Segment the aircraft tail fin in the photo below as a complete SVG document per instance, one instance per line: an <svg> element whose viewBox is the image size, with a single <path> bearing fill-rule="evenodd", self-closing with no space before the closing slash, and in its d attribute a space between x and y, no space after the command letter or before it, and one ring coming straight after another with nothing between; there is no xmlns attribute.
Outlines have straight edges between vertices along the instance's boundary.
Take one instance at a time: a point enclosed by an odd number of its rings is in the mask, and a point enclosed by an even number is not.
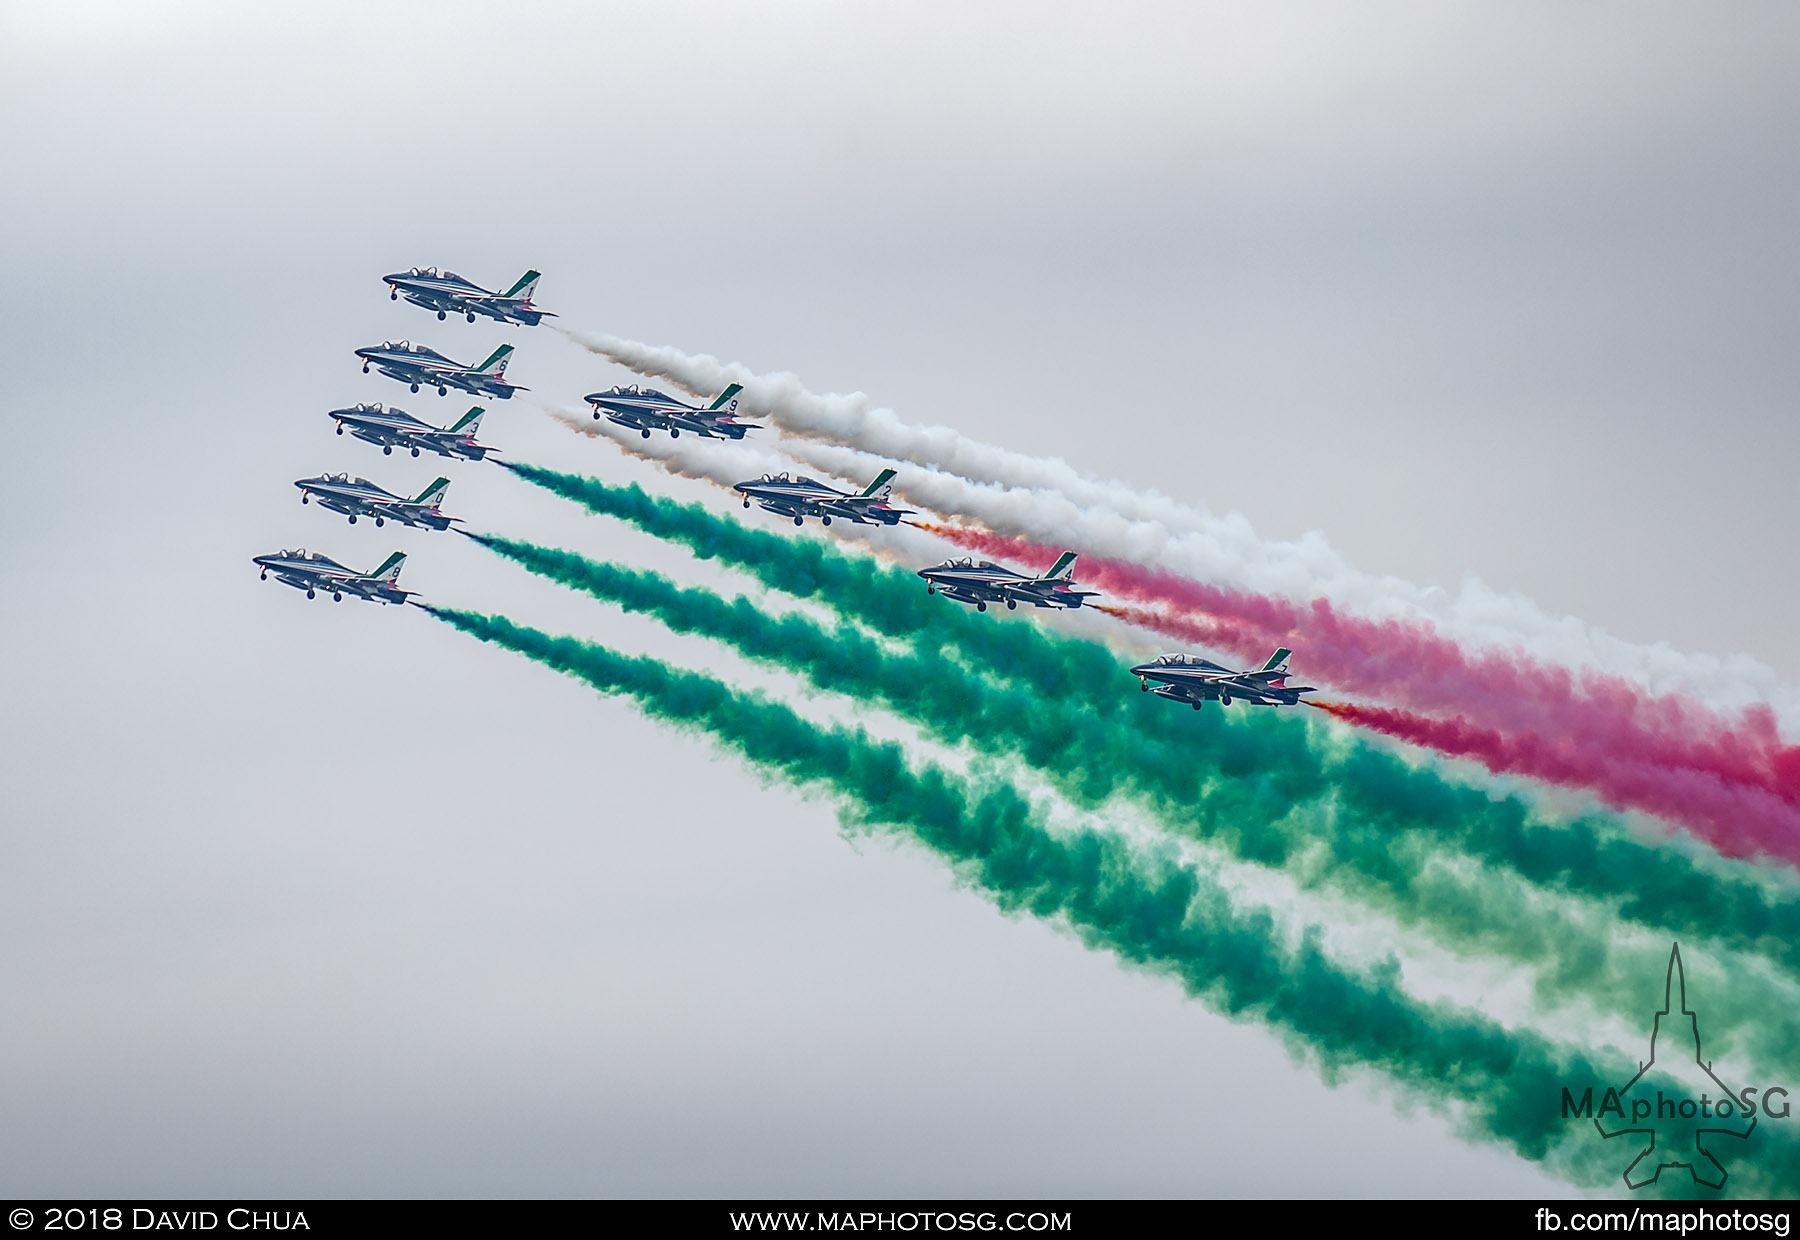
<svg viewBox="0 0 1800 1240"><path fill-rule="evenodd" d="M1272 671L1283 665L1292 656L1292 651L1287 648L1279 648L1265 664L1261 670L1266 671Z"/></svg>
<svg viewBox="0 0 1800 1240"><path fill-rule="evenodd" d="M480 365L474 368L476 372L489 377L498 378L503 376L514 349L512 345L502 345Z"/></svg>
<svg viewBox="0 0 1800 1240"><path fill-rule="evenodd" d="M708 411L715 412L734 413L737 405L737 398L742 389L742 385L734 383L729 385L714 401Z"/></svg>
<svg viewBox="0 0 1800 1240"><path fill-rule="evenodd" d="M395 552L390 555L382 564L370 574L371 578L380 580L390 586L395 585L401 568L406 558L405 553Z"/></svg>
<svg viewBox="0 0 1800 1240"><path fill-rule="evenodd" d="M875 496L880 489L896 476L896 470L888 468L882 470L877 476L860 494L860 498L870 498Z"/></svg>
<svg viewBox="0 0 1800 1240"><path fill-rule="evenodd" d="M501 296L509 299L516 299L529 302L541 277L541 273L535 270L529 270Z"/></svg>
<svg viewBox="0 0 1800 1240"><path fill-rule="evenodd" d="M412 503L424 505L435 508L442 502L449 484L449 479L440 476L437 480L422 491Z"/></svg>
<svg viewBox="0 0 1800 1240"><path fill-rule="evenodd" d="M1076 553L1066 551L1061 554L1053 565L1040 579L1045 581L1069 578L1072 574L1072 567L1077 557Z"/></svg>
<svg viewBox="0 0 1800 1240"><path fill-rule="evenodd" d="M458 433L469 436L474 436L485 413L484 407L475 406L469 409L467 413L450 428L450 433Z"/></svg>

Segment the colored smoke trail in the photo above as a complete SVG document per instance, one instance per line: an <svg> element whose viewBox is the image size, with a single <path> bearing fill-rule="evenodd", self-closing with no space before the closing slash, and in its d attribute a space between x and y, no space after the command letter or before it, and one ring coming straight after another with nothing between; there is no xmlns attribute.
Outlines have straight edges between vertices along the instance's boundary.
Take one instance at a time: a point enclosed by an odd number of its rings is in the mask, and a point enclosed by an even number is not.
<svg viewBox="0 0 1800 1240"><path fill-rule="evenodd" d="M973 440L950 427L911 425L859 392L846 395L810 393L792 373L759 374L742 365L608 335L563 331L572 341L642 374L667 378L696 395L712 395L733 381L743 385L742 406L772 420L787 435L818 440L829 451L809 454L819 467L850 475L889 459L913 462L922 472L903 479L896 491L939 512L973 519L1005 534L1039 543L1057 542L1107 558L1158 565L1306 607L1316 597L1330 598L1334 609L1375 622L1427 620L1455 644L1527 651L1534 659L1561 667L1609 671L1632 685L1678 685L1689 695L1736 709L1781 698L1783 717L1800 720L1800 697L1793 686L1781 686L1772 670L1744 656L1722 658L1630 643L1469 579L1455 599L1396 578L1359 571L1315 533L1290 543L1260 538L1240 513L1221 517L1146 489L1089 477L1060 459L1035 457ZM807 447L795 443L791 451L807 458Z"/></svg>
<svg viewBox="0 0 1800 1240"><path fill-rule="evenodd" d="M906 717L938 741L956 746L976 737L983 753L1009 753L1043 774L1072 804L1099 811L1114 797L1136 798L1169 832L1215 842L1246 859L1281 866L1301 888L1325 888L1383 911L1460 953L1478 952L1542 968L1539 997L1556 1006L1592 1001L1627 1016L1637 1016L1642 978L1654 974L1663 954L1659 944L1648 956L1617 944L1617 925L1609 907L1564 910L1532 898L1516 881L1469 866L1445 865L1436 816L1387 813L1378 825L1366 821L1361 787L1343 788L1333 756L1315 751L1307 729L1284 728L1288 735L1230 735L1282 727L1272 719L1223 719L1198 751L1185 728L1176 732L1107 718L1007 676L994 675L951 643L925 642L899 653L848 624L828 625L798 613L771 615L749 598L728 599L706 588L678 586L663 575L491 534L471 537L536 574L632 612L651 615L674 632L699 634L727 644L742 656L799 674L820 690L844 690ZM1800 1067L1800 1023L1783 1014L1797 1010L1793 985L1764 989L1739 983L1737 1005L1761 1001L1754 1026L1757 1058ZM859 615L881 627L882 600L872 597ZM1013 664L1035 657L1029 643L1015 643ZM1436 781L1428 773L1413 773L1408 783L1428 787ZM1322 851L1331 864L1308 864Z"/></svg>
<svg viewBox="0 0 1800 1240"><path fill-rule="evenodd" d="M1333 1080L1346 1071L1373 1070L1480 1134L1578 1183L1604 1185L1618 1173L1587 1125L1562 1121L1554 1103L1565 1083L1606 1080L1605 1071L1581 1053L1502 1026L1481 1013L1413 1000L1400 988L1397 962L1369 973L1347 969L1325 954L1321 929L1312 926L1292 948L1266 910L1237 908L1229 894L1166 847L1150 847L1104 830L1049 830L1037 809L1005 782L959 778L935 763L911 763L901 747L848 727L822 726L778 702L709 677L570 637L553 636L497 616L427 606L430 614L466 633L582 680L600 692L628 697L645 715L683 730L702 733L763 772L832 797L842 821L860 830L892 829L946 859L957 877L1008 910L1069 927L1084 944L1179 983L1185 992L1228 1016L1256 1021L1280 1037L1294 1054ZM1782 1186L1800 1179L1790 1167Z"/></svg>
<svg viewBox="0 0 1800 1240"><path fill-rule="evenodd" d="M1573 673L1494 653L1471 655L1421 626L1344 617L1321 598L1305 609L1281 600L1239 593L1127 563L1083 558L1076 577L1102 591L1151 605L1122 608L1131 621L1180 639L1217 642L1242 660L1261 660L1275 647L1290 646L1309 681L1406 705L1417 712L1446 712L1490 723L1488 741L1477 741L1474 728L1412 726L1404 739L1483 762L1488 768L1588 790L1614 808L1641 810L1681 824L1725 854L1800 863L1800 749L1781 746L1769 711L1749 712L1737 731L1715 731L1708 713L1677 698L1652 698L1614 678ZM1058 549L968 527L926 524L929 531L972 551L1024 564L1046 563Z"/></svg>
<svg viewBox="0 0 1800 1240"><path fill-rule="evenodd" d="M1800 973L1800 892L1776 878L1639 841L1615 824L1593 820L1553 825L1536 820L1516 801L1427 778L1397 757L1363 746L1340 748L1331 777L1340 795L1357 794L1359 828L1373 833L1370 858L1387 851L1397 882L1431 890L1431 852L1452 847L1544 888L1609 904L1625 920L1776 959L1789 973ZM517 475L596 513L628 521L646 532L681 543L702 559L721 559L747 572L767 587L828 603L843 614L860 616L890 636L954 643L970 662L1024 680L1045 696L1073 702L1116 725L1166 733L1167 720L1145 722L1140 695L1119 691L1123 677L1117 660L1092 643L1053 638L1031 623L997 623L926 595L912 576L816 540L785 539L712 514L700 506L655 497L641 489L513 462ZM1281 749L1266 748L1299 730L1226 724L1217 710L1194 726L1192 753L1217 762L1224 774L1257 780L1258 796L1295 797ZM1272 866L1287 864L1277 836L1260 849L1240 848L1247 859ZM1431 820L1430 849L1415 846L1397 832L1423 815ZM1301 840L1297 860L1311 863Z"/></svg>

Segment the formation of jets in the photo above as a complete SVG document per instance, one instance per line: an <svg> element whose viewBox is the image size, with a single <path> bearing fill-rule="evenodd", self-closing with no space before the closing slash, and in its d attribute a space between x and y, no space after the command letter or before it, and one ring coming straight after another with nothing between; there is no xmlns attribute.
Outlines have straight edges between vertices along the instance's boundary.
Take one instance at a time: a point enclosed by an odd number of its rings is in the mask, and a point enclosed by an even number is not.
<svg viewBox="0 0 1800 1240"><path fill-rule="evenodd" d="M989 602L1004 602L1008 609L1016 609L1020 600L1039 607L1076 608L1098 592L1077 590L1072 575L1076 553L1064 551L1047 572L1035 578L985 560L954 559L918 572L926 581L929 592L985 610Z"/></svg>
<svg viewBox="0 0 1800 1240"><path fill-rule="evenodd" d="M731 384L707 407L693 406L654 389L623 386L587 395L584 400L593 407L595 421L604 416L617 424L640 430L644 438L649 438L653 430L666 430L672 438L678 438L683 429L704 437L742 439L747 431L759 427L736 421L734 417L741 385Z"/></svg>
<svg viewBox="0 0 1800 1240"><path fill-rule="evenodd" d="M807 516L818 517L824 525L829 525L834 517L865 524L895 525L913 510L893 508L888 501L892 489L887 485L897 472L892 469L885 469L860 493L844 492L805 476L789 477L785 472L735 484L734 489L744 496L743 505L748 509L754 501L767 511L792 518L795 525L802 525Z"/></svg>
<svg viewBox="0 0 1800 1240"><path fill-rule="evenodd" d="M384 276L391 297L434 311L441 321L458 312L471 324L481 315L503 324L534 326L553 314L531 304L540 273L530 270L503 293L491 291L453 272L426 267ZM381 447L386 456L403 447L416 459L425 450L446 458L480 462L495 449L475 439L485 409L475 405L449 428L432 425L396 407L362 403L328 411L337 432ZM470 394L504 400L525 389L504 379L514 348L505 343L476 366L465 366L428 347L404 340L356 349L363 368L409 384L414 393L433 386L442 397L453 387ZM459 520L440 511L450 480L439 476L411 500L361 477L327 473L295 481L303 502L345 515L351 525L368 516L378 528L389 522L439 532ZM340 602L345 595L386 604L404 604L414 593L400 589L396 581L406 556L396 551L371 573L359 573L325 556L300 549L252 557L264 581L273 576L315 598L322 590Z"/></svg>
<svg viewBox="0 0 1800 1240"><path fill-rule="evenodd" d="M360 348L354 352L363 360L363 373L369 373L372 366L382 374L408 384L415 394L423 387L435 387L440 396L446 395L452 386L475 396L487 395L497 399L510 399L515 391L529 390L505 381L504 374L514 349L511 345L502 345L480 364L470 367L456 362L428 347L403 340L397 343L385 341L380 345Z"/></svg>
<svg viewBox="0 0 1800 1240"><path fill-rule="evenodd" d="M323 507L347 515L350 524L355 524L359 516L370 516L378 528L390 519L406 525L442 530L458 519L445 516L438 510L449 485L449 478L439 477L412 500L394 494L363 478L340 473L297 480L294 485L300 489L303 503L316 501Z"/></svg>
<svg viewBox="0 0 1800 1240"><path fill-rule="evenodd" d="M474 406L450 428L434 427L397 408L384 408L378 402L333 410L328 414L337 422L337 433L343 435L347 429L354 437L382 447L384 454L391 454L394 447L407 448L415 458L425 449L446 457L480 461L494 449L477 443L475 436L485 410Z"/></svg>
<svg viewBox="0 0 1800 1240"><path fill-rule="evenodd" d="M384 276L392 299L403 298L409 302L435 311L439 320L445 320L449 313L462 313L471 324L479 314L501 322L535 327L544 317L557 317L550 312L537 310L530 301L541 275L531 269L503 293L488 290L455 273L427 267Z"/></svg>
<svg viewBox="0 0 1800 1240"><path fill-rule="evenodd" d="M1207 702L1294 706L1314 687L1288 684L1290 649L1280 648L1259 669L1235 670L1193 654L1172 653L1130 668L1144 692L1200 708ZM1073 575L1076 553L1065 550L1042 575L1034 575L985 560L953 559L918 571L929 592L985 612L991 602L1015 611L1021 602L1040 608L1078 609L1098 592L1080 588ZM804 475L770 474L734 484L746 510L753 505L802 525L807 518L892 527L914 513L890 502L895 469L886 468L860 491L846 490ZM647 438L657 431L739 441L758 425L736 419L742 385L731 384L708 404L693 404L653 388L628 385L586 395L595 419L606 418ZM483 316L503 325L536 326L552 315L531 303L541 274L530 269L503 292L489 290L451 271L417 267L383 276L391 297L434 312L440 321L459 313L470 323ZM503 400L525 389L504 379L514 347L504 343L477 366L463 365L428 347L404 340L356 349L365 374L375 371L406 384L416 393L433 386L441 397L451 389ZM417 459L425 450L446 458L480 462L496 449L475 440L484 409L475 405L449 428L431 425L398 408L373 403L332 409L336 432L379 446L387 456L402 447ZM351 525L368 516L378 528L389 522L441 532L460 519L440 512L450 480L440 476L410 500L361 477L327 473L295 481L303 501L346 516ZM405 554L396 551L371 573L359 573L325 556L300 549L253 557L262 574L314 596L323 590L340 602L345 595L386 604L403 604L414 594L396 585Z"/></svg>

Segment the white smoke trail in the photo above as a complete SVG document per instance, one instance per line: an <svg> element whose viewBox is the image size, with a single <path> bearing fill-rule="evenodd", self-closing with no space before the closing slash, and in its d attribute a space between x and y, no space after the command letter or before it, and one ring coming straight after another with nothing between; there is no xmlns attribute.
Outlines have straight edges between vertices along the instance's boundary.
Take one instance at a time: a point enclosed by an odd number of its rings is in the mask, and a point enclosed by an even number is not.
<svg viewBox="0 0 1800 1240"><path fill-rule="evenodd" d="M620 338L562 330L577 343L641 374L662 377L697 395L713 395L730 383L742 384L741 411L771 420L785 434L784 449L810 465L848 477L867 476L890 459L915 464L895 482L896 493L936 511L973 518L997 532L1135 562L1300 603L1323 595L1336 606L1372 619L1427 619L1448 637L1472 647L1522 649L1535 658L1573 668L1592 667L1628 678L1654 692L1682 692L1729 710L1767 702L1787 721L1800 719L1800 689L1782 685L1772 669L1747 655L1717 656L1679 651L1665 643L1633 644L1572 617L1550 615L1522 595L1500 593L1470 574L1456 594L1358 570L1314 531L1292 541L1262 539L1241 513L1218 515L1149 490L1086 476L1061 459L1036 457L972 440L949 427L910 425L862 394L811 393L792 373L759 374L740 364Z"/></svg>

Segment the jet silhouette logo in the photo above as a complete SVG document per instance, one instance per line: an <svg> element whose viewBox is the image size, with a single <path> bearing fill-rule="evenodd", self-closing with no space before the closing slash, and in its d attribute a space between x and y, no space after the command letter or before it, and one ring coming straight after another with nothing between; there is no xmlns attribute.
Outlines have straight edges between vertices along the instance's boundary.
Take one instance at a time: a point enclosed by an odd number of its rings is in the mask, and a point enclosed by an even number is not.
<svg viewBox="0 0 1800 1240"><path fill-rule="evenodd" d="M1645 1142L1622 1174L1627 1185L1635 1190L1658 1182L1664 1170L1686 1168L1696 1183L1715 1189L1721 1188L1729 1175L1714 1150L1723 1150L1725 1137L1741 1141L1757 1126L1754 1105L1742 1101L1714 1072L1712 1063L1703 1059L1697 1017L1688 1004L1678 943L1671 950L1663 1005L1654 1015L1649 1061L1640 1062L1638 1074L1618 1090L1608 1090L1593 1121L1605 1139L1636 1138ZM1609 1116L1617 1116L1618 1127L1608 1128Z"/></svg>

